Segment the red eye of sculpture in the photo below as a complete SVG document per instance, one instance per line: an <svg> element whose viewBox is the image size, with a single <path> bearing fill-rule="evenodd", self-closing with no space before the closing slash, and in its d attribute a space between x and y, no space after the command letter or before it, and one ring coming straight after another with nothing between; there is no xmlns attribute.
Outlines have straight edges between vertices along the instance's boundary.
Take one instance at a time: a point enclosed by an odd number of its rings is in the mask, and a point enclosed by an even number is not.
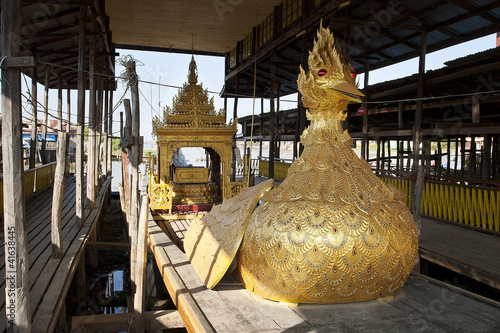
<svg viewBox="0 0 500 333"><path fill-rule="evenodd" d="M327 74L327 70L325 69L320 69L317 74L318 74L318 76L322 77L326 75Z"/></svg>
<svg viewBox="0 0 500 333"><path fill-rule="evenodd" d="M352 77L355 78L356 78L357 75L355 71L353 69L351 72Z"/></svg>

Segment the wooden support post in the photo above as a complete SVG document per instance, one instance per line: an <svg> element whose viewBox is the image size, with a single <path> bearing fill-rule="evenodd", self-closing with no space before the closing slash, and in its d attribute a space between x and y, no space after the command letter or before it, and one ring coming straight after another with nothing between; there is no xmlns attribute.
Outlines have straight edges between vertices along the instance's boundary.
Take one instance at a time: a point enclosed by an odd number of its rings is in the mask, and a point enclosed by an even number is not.
<svg viewBox="0 0 500 333"><path fill-rule="evenodd" d="M269 154L269 171L268 169L269 178L274 178L274 168L275 146L275 134L276 130L275 125L275 103L274 99L275 95L275 85L276 67L273 63L271 66L270 91L270 118L269 127L270 131ZM274 61L275 57L276 50L274 48L272 51L271 60Z"/></svg>
<svg viewBox="0 0 500 333"><path fill-rule="evenodd" d="M85 70L86 50L86 42L87 38L86 34L87 20L87 6L81 6L79 16L79 38L78 61L78 75L77 79L78 89L77 125L76 132L76 191L75 196L76 204L75 208L76 222L75 224L77 228L85 226L85 205L84 176L84 158L85 154L84 149L84 134L85 112L85 94L86 74Z"/></svg>
<svg viewBox="0 0 500 333"><path fill-rule="evenodd" d="M24 193L24 176L22 138L21 83L21 73L19 68L1 68L2 120L3 194L4 215L3 222L4 226L5 268L5 311L7 326L7 332L31 332L31 319L29 285L28 241L25 228L26 220ZM22 1L1 0L1 25L0 29L1 37L1 57L18 57L20 53L20 40L22 16Z"/></svg>
<svg viewBox="0 0 500 333"><path fill-rule="evenodd" d="M104 150L103 157L103 173L107 176L109 172L108 167L108 142L109 132L108 128L109 122L108 123L109 113L109 91L107 87L104 87L104 110L103 119L104 131L103 152Z"/></svg>
<svg viewBox="0 0 500 333"><path fill-rule="evenodd" d="M112 152L113 131L113 91L111 88L109 91L109 104L108 108L109 112L108 117L108 134L109 132L108 141L108 151L107 170L109 175L113 174L112 173L112 158L113 150Z"/></svg>
<svg viewBox="0 0 500 333"><path fill-rule="evenodd" d="M382 138L381 141L381 149L382 149L381 153L381 158L380 169L386 169L385 165L386 161L386 157L385 148L386 138Z"/></svg>
<svg viewBox="0 0 500 333"><path fill-rule="evenodd" d="M95 157L95 168L96 176L95 180L96 196L102 184L102 162L101 145L101 141L103 125L103 116L104 94L104 76L100 75L96 78L97 80L97 102L95 124L95 151L94 149ZM104 62L105 60L103 56L99 56L97 63L97 74L103 74ZM98 53L103 52L103 43L102 38L98 44Z"/></svg>
<svg viewBox="0 0 500 333"><path fill-rule="evenodd" d="M407 162L406 169L408 172L411 171L411 164L412 160L411 156L412 152L411 142L409 139L407 142L407 149L408 153L407 158Z"/></svg>
<svg viewBox="0 0 500 333"><path fill-rule="evenodd" d="M62 258L63 254L62 233L61 215L63 198L66 166L66 161L67 153L66 149L67 145L67 133L62 131L62 79L59 77L58 90L58 141L57 162L55 172L53 190L51 225L51 233L52 255L55 258Z"/></svg>
<svg viewBox="0 0 500 333"><path fill-rule="evenodd" d="M276 121L275 125L276 135L275 146L276 144L275 151L275 155L276 159L281 157L280 151L281 145L281 134L280 136L281 131L280 126L281 126L280 117L281 116L280 111L280 85L278 82L276 85L276 110L275 117Z"/></svg>
<svg viewBox="0 0 500 333"><path fill-rule="evenodd" d="M451 139L448 135L447 140L447 153L446 151L447 157L447 165L446 172L449 176L451 168Z"/></svg>
<svg viewBox="0 0 500 333"><path fill-rule="evenodd" d="M131 180L130 189L130 214L129 218L130 222L130 231L131 253L135 254L137 245L138 229L139 213L138 209L139 199L139 180L138 176L139 172L139 166L142 160L140 142L140 117L139 98L138 81L134 62L130 68L131 72L129 76L131 79L130 85L131 89L132 105L131 134L133 139L133 143L130 149ZM136 256L134 255L131 258L131 272L135 272ZM136 283L135 279L133 279L132 283Z"/></svg>
<svg viewBox="0 0 500 333"><path fill-rule="evenodd" d="M97 196L95 184L96 176L95 146L96 136L96 106L97 108L96 85L97 81L96 78L97 42L97 23L95 14L92 14L90 28L91 26L91 31L89 57L89 112L88 141L87 145L88 149L87 156L87 198L90 204L91 209L96 209L96 196Z"/></svg>
<svg viewBox="0 0 500 333"><path fill-rule="evenodd" d="M309 46L308 35L307 31L302 35L301 48L301 65L304 71L308 71L308 64ZM306 111L303 105L301 95L302 94L298 93L298 98L300 101L298 104L298 116L299 128L297 141L300 141L300 136L303 132L306 126ZM297 157L301 155L304 149L304 145L300 142Z"/></svg>
<svg viewBox="0 0 500 333"><path fill-rule="evenodd" d="M387 163L387 168L385 169L390 170L391 168L391 161L392 163L391 150L390 140L388 137L387 142L387 158L388 156Z"/></svg>
<svg viewBox="0 0 500 333"><path fill-rule="evenodd" d="M264 100L265 99L261 98L261 104L260 121L260 131L259 136L260 134L259 151L259 159L262 155L263 143L263 122L264 104Z"/></svg>
<svg viewBox="0 0 500 333"><path fill-rule="evenodd" d="M462 135L460 145L461 145L460 149L461 153L461 169L460 176L461 178L465 178L466 159L466 137Z"/></svg>
<svg viewBox="0 0 500 333"><path fill-rule="evenodd" d="M42 164L46 164L49 162L46 150L46 141L48 125L48 105L49 95L50 73L50 67L46 66L45 78L44 97L44 119L42 127L41 153L42 163Z"/></svg>
<svg viewBox="0 0 500 333"><path fill-rule="evenodd" d="M37 66L35 65L32 71L32 109L33 115L32 119L31 136L30 146L29 167L30 169L35 168L36 163L37 137L37 125L38 121L37 116Z"/></svg>
<svg viewBox="0 0 500 333"><path fill-rule="evenodd" d="M398 170L400 171L404 171L404 152L403 154L404 148L404 140L400 140L398 146L398 159L399 163Z"/></svg>
<svg viewBox="0 0 500 333"><path fill-rule="evenodd" d="M148 196L142 194L141 199L140 216L138 229L137 246L135 256L137 261L134 273L135 274L136 292L134 298L134 328L135 328L134 332L144 332L145 323L143 314L145 310L146 286L147 251L147 236L148 214Z"/></svg>
<svg viewBox="0 0 500 333"><path fill-rule="evenodd" d="M425 158L425 174L428 175L431 173L431 154L432 156L431 147L431 142L430 138L427 138L423 140L423 154L422 158Z"/></svg>
<svg viewBox="0 0 500 333"><path fill-rule="evenodd" d="M458 167L459 149L459 138L458 136L455 140L455 157L454 170L454 174L457 175L458 173Z"/></svg>
<svg viewBox="0 0 500 333"><path fill-rule="evenodd" d="M424 77L425 73L425 63L427 40L427 34L424 30L421 34L419 63L418 84L417 98L419 98L416 104L416 108L414 124L413 147L413 166L412 170L416 175L416 180L413 187L412 200L412 211L413 215L419 235L420 235L421 219L421 202L425 180L424 171L420 154L419 146L422 141L422 133L421 128L423 109L423 100L425 85Z"/></svg>
<svg viewBox="0 0 500 333"><path fill-rule="evenodd" d="M440 177L442 174L442 153L441 140L440 138L437 142L437 154L438 154L435 166L436 170L436 175Z"/></svg>
<svg viewBox="0 0 500 333"><path fill-rule="evenodd" d="M379 138L378 137L376 141L377 145L376 162L376 169L379 170L380 170L381 165L380 163L381 149L380 144L381 146L381 139Z"/></svg>
<svg viewBox="0 0 500 333"><path fill-rule="evenodd" d="M492 136L490 135L485 135L484 138L483 150L481 159L482 163L482 178L485 179L489 179L491 175L491 148Z"/></svg>
<svg viewBox="0 0 500 333"><path fill-rule="evenodd" d="M471 177L476 177L476 138L475 136L471 136L470 150L469 157L469 170L468 177L473 178Z"/></svg>
<svg viewBox="0 0 500 333"><path fill-rule="evenodd" d="M362 105L366 107L367 111L362 117L362 130L361 151L361 155L365 160L369 160L369 152L368 129L368 110L369 108L367 103ZM369 98L369 94L368 90L370 65L368 56L365 60L364 85L363 92L365 96L365 102L368 102ZM379 145L379 141L377 141L377 146ZM378 153L379 146L377 149L377 155Z"/></svg>

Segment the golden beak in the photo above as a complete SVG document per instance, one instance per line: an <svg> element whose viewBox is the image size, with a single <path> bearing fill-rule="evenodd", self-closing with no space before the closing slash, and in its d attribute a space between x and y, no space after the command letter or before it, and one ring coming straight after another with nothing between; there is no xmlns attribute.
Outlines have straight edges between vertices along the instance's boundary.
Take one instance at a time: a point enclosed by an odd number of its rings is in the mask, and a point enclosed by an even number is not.
<svg viewBox="0 0 500 333"><path fill-rule="evenodd" d="M351 84L346 82L342 82L342 83L335 85L333 89L345 96L345 98L351 101L359 102L361 101L360 97L364 96L364 94L358 90L355 86Z"/></svg>

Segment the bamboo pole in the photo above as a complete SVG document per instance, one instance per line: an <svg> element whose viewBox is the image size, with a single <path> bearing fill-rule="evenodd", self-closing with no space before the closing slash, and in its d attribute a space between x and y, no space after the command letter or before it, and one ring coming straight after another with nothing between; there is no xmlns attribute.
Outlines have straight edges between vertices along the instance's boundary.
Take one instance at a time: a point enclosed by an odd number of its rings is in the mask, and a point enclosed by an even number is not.
<svg viewBox="0 0 500 333"><path fill-rule="evenodd" d="M21 73L19 68L9 68L1 67L2 118L3 187L4 221L5 272L5 313L7 325L7 332L31 332L31 320L29 284L29 267L26 228L25 230L26 216L24 196L24 183L22 137L21 84ZM20 53L20 40L22 16L22 1L1 0L1 25L0 29L1 37L1 57L17 57Z"/></svg>
<svg viewBox="0 0 500 333"><path fill-rule="evenodd" d="M61 216L64 186L66 166L66 157L67 153L66 149L67 145L67 133L62 131L62 79L59 77L58 90L58 141L57 162L55 172L53 190L52 210L51 219L51 233L52 255L55 258L62 258L63 254L62 233Z"/></svg>
<svg viewBox="0 0 500 333"><path fill-rule="evenodd" d="M85 223L85 214L84 167L84 133L85 111L85 93L86 75L85 70L86 46L87 6L81 6L79 16L79 38L78 61L78 101L77 118L76 141L76 190L75 197L76 203L75 207L76 223L75 222L76 227L83 227Z"/></svg>
<svg viewBox="0 0 500 333"><path fill-rule="evenodd" d="M30 146L29 167L30 169L34 168L36 164L37 137L37 124L38 122L37 115L37 68L36 63L32 71L32 108L33 116L32 120L31 137Z"/></svg>

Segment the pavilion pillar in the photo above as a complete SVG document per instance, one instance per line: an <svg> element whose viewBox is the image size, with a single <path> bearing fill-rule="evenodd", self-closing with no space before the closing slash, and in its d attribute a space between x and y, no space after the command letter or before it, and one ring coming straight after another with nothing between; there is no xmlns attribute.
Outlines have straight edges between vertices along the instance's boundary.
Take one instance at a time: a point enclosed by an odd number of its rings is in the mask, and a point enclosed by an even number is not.
<svg viewBox="0 0 500 333"><path fill-rule="evenodd" d="M37 115L37 68L36 63L32 70L32 110L33 114L31 132L30 148L29 165L29 169L35 168L36 162L37 138L37 124L38 122Z"/></svg>
<svg viewBox="0 0 500 333"><path fill-rule="evenodd" d="M4 221L5 273L6 279L5 298L6 310L5 317L7 332L31 332L31 320L29 282L29 268L26 229L25 230L26 216L24 194L24 176L22 138L21 83L21 75L20 68L7 68L3 66L1 70L2 116L3 189ZM20 39L22 20L22 2L2 0L1 5L1 56L14 58L20 56Z"/></svg>
<svg viewBox="0 0 500 333"><path fill-rule="evenodd" d="M96 175L95 147L96 137L96 111L97 105L96 86L97 82L96 77L97 43L97 23L95 14L91 14L91 23L90 27L91 31L89 58L89 121L88 130L87 177L87 196L91 209L96 209L96 189L95 185Z"/></svg>
<svg viewBox="0 0 500 333"><path fill-rule="evenodd" d="M49 96L50 74L50 67L46 66L45 76L44 99L44 120L42 128L41 152L41 154L42 164L46 164L48 163L48 159L46 149L46 141L48 125L48 104Z"/></svg>
<svg viewBox="0 0 500 333"><path fill-rule="evenodd" d="M86 42L87 38L86 34L87 24L87 6L81 6L79 16L79 38L78 61L78 76L77 80L78 90L77 113L76 140L76 149L75 153L76 157L76 191L75 195L76 205L76 227L83 227L85 222L85 209L84 174L84 134L85 112L85 107L86 73L85 71L86 67L85 63L86 57Z"/></svg>
<svg viewBox="0 0 500 333"><path fill-rule="evenodd" d="M414 121L413 148L413 166L412 170L415 175L416 173L416 180L413 187L412 211L418 232L420 235L421 217L421 201L423 192L425 177L419 147L422 141L422 133L421 128L423 109L423 100L425 85L424 79L425 71L425 63L427 40L427 35L425 31L421 33L421 40L419 60L418 87L416 109Z"/></svg>
<svg viewBox="0 0 500 333"><path fill-rule="evenodd" d="M274 178L274 168L275 146L275 105L274 101L275 93L275 84L276 68L274 64L272 64L271 67L270 92L270 120L269 125L270 131L269 136L270 134L269 149L269 178ZM274 49L272 50L271 61L274 61L276 51Z"/></svg>

